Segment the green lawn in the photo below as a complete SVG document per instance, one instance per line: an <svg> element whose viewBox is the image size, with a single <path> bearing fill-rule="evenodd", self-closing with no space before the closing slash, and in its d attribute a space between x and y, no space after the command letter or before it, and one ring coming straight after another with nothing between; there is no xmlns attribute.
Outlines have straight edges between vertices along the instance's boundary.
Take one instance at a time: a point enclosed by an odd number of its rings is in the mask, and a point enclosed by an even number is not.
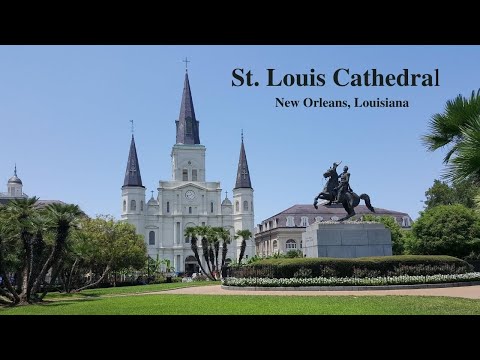
<svg viewBox="0 0 480 360"><path fill-rule="evenodd" d="M250 295L246 296L178 295L164 293L157 295L127 296L87 298L74 300L69 299L53 301L40 305L35 305L12 308L0 308L0 315L15 314L51 314L56 315L79 314L142 314L148 315L155 314L165 315L169 314L215 314L242 314L246 315L281 314L303 315L320 314L480 314L480 300L442 297L390 296L323 296L319 297L307 296L268 296Z"/></svg>
<svg viewBox="0 0 480 360"><path fill-rule="evenodd" d="M219 285L221 281L198 281L200 282L180 283L182 282L172 283L164 283L160 284L144 285L120 287L89 289L76 293L48 293L45 299L47 300L52 299L87 297L97 297L107 295L114 295L127 294L140 293L153 292L195 286L204 286Z"/></svg>

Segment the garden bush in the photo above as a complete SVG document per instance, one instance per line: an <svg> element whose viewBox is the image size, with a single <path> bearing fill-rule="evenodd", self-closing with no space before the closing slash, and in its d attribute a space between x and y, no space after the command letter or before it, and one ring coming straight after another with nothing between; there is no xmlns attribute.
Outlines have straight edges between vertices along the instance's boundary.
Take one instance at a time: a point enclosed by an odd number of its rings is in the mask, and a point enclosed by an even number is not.
<svg viewBox="0 0 480 360"><path fill-rule="evenodd" d="M406 275L419 276L442 274L462 274L472 271L473 267L465 261L451 256L406 255L398 256L371 257L361 258L296 258L264 259L248 265L230 268L227 274L232 277L241 278L261 277L266 278L298 278L302 276L308 278L323 277L327 278L334 277L351 277L360 278L384 276L402 276Z"/></svg>

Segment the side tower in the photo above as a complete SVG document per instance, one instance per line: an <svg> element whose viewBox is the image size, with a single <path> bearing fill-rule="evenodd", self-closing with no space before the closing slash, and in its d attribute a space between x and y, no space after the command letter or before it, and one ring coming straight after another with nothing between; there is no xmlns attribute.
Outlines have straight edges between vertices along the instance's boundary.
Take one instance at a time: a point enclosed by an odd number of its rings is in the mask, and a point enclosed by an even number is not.
<svg viewBox="0 0 480 360"><path fill-rule="evenodd" d="M136 148L134 137L132 133L131 142L123 186L122 187L122 213L121 218L136 226L138 235L139 234L145 235L145 188L142 184L142 182Z"/></svg>
<svg viewBox="0 0 480 360"><path fill-rule="evenodd" d="M23 184L21 180L17 175L17 170L16 165L15 163L14 174L10 179L9 179L7 184L8 190L8 196L13 197L23 197Z"/></svg>
<svg viewBox="0 0 480 360"><path fill-rule="evenodd" d="M254 236L254 210L253 189L252 187L243 138L243 130L242 132L240 153L235 187L233 190L233 211L234 227L235 233L239 230L250 230L252 237L246 241L245 259L252 257L255 253ZM241 239L240 237L236 242L237 254L237 260L240 253Z"/></svg>

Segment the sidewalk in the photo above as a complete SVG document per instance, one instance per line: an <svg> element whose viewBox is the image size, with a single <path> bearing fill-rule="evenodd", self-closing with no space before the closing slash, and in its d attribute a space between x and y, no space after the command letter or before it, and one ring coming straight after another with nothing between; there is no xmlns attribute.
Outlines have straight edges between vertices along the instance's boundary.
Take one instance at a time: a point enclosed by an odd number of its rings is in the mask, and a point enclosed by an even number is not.
<svg viewBox="0 0 480 360"><path fill-rule="evenodd" d="M203 295L255 295L260 296L264 295L309 296L368 296L403 295L426 296L443 296L476 299L480 299L480 286L472 286L445 288L423 289L399 290L356 291L256 291L234 290L223 290L219 284L214 286L191 287L152 293L150 294L180 294Z"/></svg>

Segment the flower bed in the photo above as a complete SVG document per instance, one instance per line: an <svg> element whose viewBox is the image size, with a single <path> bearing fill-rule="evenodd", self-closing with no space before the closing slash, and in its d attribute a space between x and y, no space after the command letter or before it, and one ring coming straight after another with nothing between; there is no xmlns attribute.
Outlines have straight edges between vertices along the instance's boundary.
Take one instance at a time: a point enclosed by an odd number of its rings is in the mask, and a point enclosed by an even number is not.
<svg viewBox="0 0 480 360"><path fill-rule="evenodd" d="M480 281L480 272L460 274L451 274L447 275L443 274L420 276L410 276L410 275L386 277L367 278L339 278L335 277L295 278L281 278L277 279L267 278L226 278L222 280L222 285L245 287L289 287L312 286L373 286L396 285L429 284L464 282Z"/></svg>

